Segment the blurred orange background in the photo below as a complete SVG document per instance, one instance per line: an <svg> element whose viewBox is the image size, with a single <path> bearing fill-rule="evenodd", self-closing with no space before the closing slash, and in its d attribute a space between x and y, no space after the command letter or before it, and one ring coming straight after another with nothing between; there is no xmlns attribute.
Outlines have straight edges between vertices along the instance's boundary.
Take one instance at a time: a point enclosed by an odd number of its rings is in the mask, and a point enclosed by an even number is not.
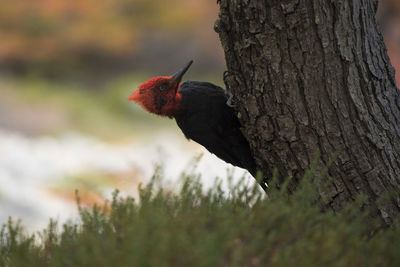
<svg viewBox="0 0 400 267"><path fill-rule="evenodd" d="M82 71L95 76L100 73L109 77L118 72L141 70L155 73L169 70L170 66L182 64L192 58L196 59L199 71L211 71L220 70L223 66L223 53L217 36L213 29L213 23L217 16L218 7L215 1L179 0L164 1L160 0L106 0L102 1L90 0L45 0L25 1L3 0L0 9L1 24L0 31L2 41L0 45L0 65L2 70L20 74L35 71L54 76L78 75Z"/></svg>
<svg viewBox="0 0 400 267"><path fill-rule="evenodd" d="M397 87L399 87L400 81L400 0L384 0L379 2L379 6L377 16L380 25L384 36L386 45L388 50L388 54L391 60L392 65L396 70L396 75Z"/></svg>

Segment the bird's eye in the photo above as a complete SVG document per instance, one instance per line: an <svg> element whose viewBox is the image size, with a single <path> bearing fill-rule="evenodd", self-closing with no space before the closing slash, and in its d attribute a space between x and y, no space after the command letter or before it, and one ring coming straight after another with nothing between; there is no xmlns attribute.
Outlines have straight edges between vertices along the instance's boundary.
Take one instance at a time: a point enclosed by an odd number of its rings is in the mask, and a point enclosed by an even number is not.
<svg viewBox="0 0 400 267"><path fill-rule="evenodd" d="M165 91L167 89L167 85L165 84L161 84L158 88L159 91Z"/></svg>

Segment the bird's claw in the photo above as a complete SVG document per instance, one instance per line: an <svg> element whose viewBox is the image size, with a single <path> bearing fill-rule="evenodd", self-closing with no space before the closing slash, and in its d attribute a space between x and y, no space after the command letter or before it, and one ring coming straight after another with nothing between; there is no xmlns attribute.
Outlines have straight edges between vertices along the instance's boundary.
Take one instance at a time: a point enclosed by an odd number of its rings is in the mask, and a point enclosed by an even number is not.
<svg viewBox="0 0 400 267"><path fill-rule="evenodd" d="M226 90L225 93L228 97L228 99L226 103L229 107L236 108L236 104L233 103L234 99L233 101L233 95L230 91Z"/></svg>
<svg viewBox="0 0 400 267"><path fill-rule="evenodd" d="M228 97L228 99L226 103L229 107L235 108L236 106L236 104L234 104L233 95L230 91L229 88L227 81L229 75L230 75L228 70L225 70L223 73L223 80L226 88L225 92Z"/></svg>

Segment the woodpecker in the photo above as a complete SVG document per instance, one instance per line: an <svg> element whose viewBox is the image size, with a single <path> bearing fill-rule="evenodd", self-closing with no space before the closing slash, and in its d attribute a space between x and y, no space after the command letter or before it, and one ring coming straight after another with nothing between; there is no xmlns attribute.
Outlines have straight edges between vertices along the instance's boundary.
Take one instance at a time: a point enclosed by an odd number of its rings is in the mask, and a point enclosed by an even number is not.
<svg viewBox="0 0 400 267"><path fill-rule="evenodd" d="M151 113L175 119L177 124L187 139L192 140L203 146L209 151L226 162L239 167L246 169L256 178L256 165L251 153L250 147L248 142L240 130L241 125L231 104L231 95L225 90L218 86L208 82L191 81L187 81L181 84L182 78L194 61L190 61L186 65L171 76L158 76L150 79L142 84L132 93L128 99L134 101L144 109ZM266 188L265 183L259 183L264 189Z"/></svg>

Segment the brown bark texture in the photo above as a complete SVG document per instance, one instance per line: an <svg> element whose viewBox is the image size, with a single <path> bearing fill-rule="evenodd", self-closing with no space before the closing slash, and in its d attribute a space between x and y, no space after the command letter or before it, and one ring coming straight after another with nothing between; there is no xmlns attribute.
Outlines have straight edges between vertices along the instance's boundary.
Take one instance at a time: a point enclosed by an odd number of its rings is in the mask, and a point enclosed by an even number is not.
<svg viewBox="0 0 400 267"><path fill-rule="evenodd" d="M375 18L375 7L372 0L284 0L221 0L219 17L215 23L225 54L228 72L226 83L234 97L243 132L249 141L258 166L267 180L272 177L273 168L277 169L280 177L292 177L293 181L298 181L310 167L316 151L320 151L320 164L326 166L335 153L337 159L330 165L329 176L333 178L333 183L319 192L326 205L338 211L361 193L367 197L366 205L370 207L389 225L400 218L400 92L396 87L393 68L390 63L384 42Z"/></svg>

